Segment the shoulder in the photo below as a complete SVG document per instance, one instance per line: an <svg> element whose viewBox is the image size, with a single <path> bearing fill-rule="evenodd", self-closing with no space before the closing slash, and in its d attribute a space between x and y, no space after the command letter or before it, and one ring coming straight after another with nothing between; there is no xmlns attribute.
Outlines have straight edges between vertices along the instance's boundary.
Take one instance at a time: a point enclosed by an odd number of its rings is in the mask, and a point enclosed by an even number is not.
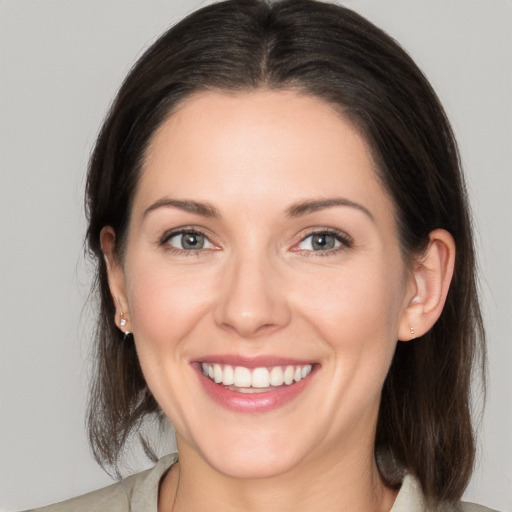
<svg viewBox="0 0 512 512"><path fill-rule="evenodd" d="M393 506L390 512L498 512L484 506L470 503L461 502L457 504L441 504L433 508L427 504L419 483L413 475L407 474L404 479L400 490Z"/></svg>
<svg viewBox="0 0 512 512"><path fill-rule="evenodd" d="M107 510L111 512L128 512L130 508L130 499L135 481L139 475L133 476L102 489L62 502L25 512L75 512L87 510L93 512L98 512L101 510Z"/></svg>
<svg viewBox="0 0 512 512"><path fill-rule="evenodd" d="M173 454L160 459L154 468L138 473L102 489L59 503L32 510L25 512L144 512L157 512L158 486L163 475L177 460L177 456Z"/></svg>
<svg viewBox="0 0 512 512"><path fill-rule="evenodd" d="M484 506L476 504L463 502L462 504L461 502L461 508L462 512L498 512L493 509L488 508Z"/></svg>

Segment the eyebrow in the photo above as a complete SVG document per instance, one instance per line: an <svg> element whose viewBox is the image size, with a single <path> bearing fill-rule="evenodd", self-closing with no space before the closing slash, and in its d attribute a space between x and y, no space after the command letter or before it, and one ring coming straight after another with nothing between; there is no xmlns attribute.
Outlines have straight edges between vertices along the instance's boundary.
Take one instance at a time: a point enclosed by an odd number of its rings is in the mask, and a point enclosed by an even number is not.
<svg viewBox="0 0 512 512"><path fill-rule="evenodd" d="M328 199L312 200L299 202L288 207L285 212L286 216L295 218L313 213L327 208L336 207L349 207L354 208L362 212L372 220L375 222L375 219L371 212L364 206L344 198L326 198Z"/></svg>
<svg viewBox="0 0 512 512"><path fill-rule="evenodd" d="M375 218L367 208L359 204L344 198L329 198L327 199L302 201L292 205L285 210L285 216L293 218L300 217L306 215L328 208L335 207L349 207L354 208L362 212L375 222ZM175 208L209 218L220 218L220 212L212 205L205 202L199 202L191 200L180 200L168 198L162 198L155 202L144 211L144 217L150 212L160 208Z"/></svg>
<svg viewBox="0 0 512 512"><path fill-rule="evenodd" d="M169 208L169 207L178 209L205 217L212 218L216 218L220 217L218 210L212 205L208 203L199 202L191 200L179 200L168 198L162 198L154 203L145 210L143 216L145 217L150 212L160 208Z"/></svg>

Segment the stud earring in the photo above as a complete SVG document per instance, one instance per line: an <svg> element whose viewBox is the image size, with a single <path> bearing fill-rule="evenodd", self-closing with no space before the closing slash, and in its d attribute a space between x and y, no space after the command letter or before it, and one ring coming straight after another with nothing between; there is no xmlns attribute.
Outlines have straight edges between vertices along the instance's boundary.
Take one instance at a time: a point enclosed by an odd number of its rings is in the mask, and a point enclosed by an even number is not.
<svg viewBox="0 0 512 512"><path fill-rule="evenodd" d="M415 334L415 331L413 327L410 327L410 334L413 335Z"/></svg>
<svg viewBox="0 0 512 512"><path fill-rule="evenodd" d="M121 311L120 318L120 323L119 321L120 327L125 327L127 323L126 319L124 317L124 313L125 312Z"/></svg>
<svg viewBox="0 0 512 512"><path fill-rule="evenodd" d="M124 313L120 305L118 300L116 298L116 303L120 310L120 314L119 327L122 332L123 332L124 336L124 341L126 341L132 334L132 333L128 331L124 331L123 328L127 325L127 321L124 317Z"/></svg>

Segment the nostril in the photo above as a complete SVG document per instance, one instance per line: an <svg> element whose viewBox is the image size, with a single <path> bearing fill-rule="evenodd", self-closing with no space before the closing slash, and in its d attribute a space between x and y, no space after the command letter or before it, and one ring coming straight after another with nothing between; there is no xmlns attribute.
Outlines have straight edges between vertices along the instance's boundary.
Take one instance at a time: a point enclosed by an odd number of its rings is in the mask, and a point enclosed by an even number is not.
<svg viewBox="0 0 512 512"><path fill-rule="evenodd" d="M226 322L221 322L220 327L226 330L236 333L239 337L248 339L265 335L269 335L280 328L279 324L263 323L253 319L250 319L246 317L239 320L233 320Z"/></svg>

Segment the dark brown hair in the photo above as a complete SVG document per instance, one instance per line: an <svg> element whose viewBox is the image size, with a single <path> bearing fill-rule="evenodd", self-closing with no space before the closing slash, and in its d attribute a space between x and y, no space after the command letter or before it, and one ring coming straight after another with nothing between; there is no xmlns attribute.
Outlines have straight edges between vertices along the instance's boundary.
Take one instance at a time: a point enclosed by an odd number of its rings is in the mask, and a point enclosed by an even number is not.
<svg viewBox="0 0 512 512"><path fill-rule="evenodd" d="M484 335L476 288L474 252L469 214L456 144L447 117L427 80L408 55L389 36L353 11L336 5L308 0L291 0L268 2L261 0L229 0L197 10L160 37L137 62L123 84L102 127L90 161L86 197L89 226L86 240L96 260L100 306L96 345L96 374L90 397L88 424L94 455L103 466L116 466L128 436L149 416L159 414L159 408L146 386L132 341L126 342L114 322L115 309L108 286L107 274L99 240L100 230L108 224L116 230L116 250L121 258L132 201L146 150L152 136L181 100L196 92L205 90L248 91L260 88L296 90L326 100L358 127L372 149L382 183L395 202L402 249L407 258L422 253L432 230L443 227L453 235L457 249L455 272L442 317L426 335L410 343L399 343L384 386L377 428L376 453L388 452L399 465L417 476L427 497L435 501L459 499L470 477L475 453L470 411L470 378L478 354L484 367ZM390 486L400 483L382 462L379 469Z"/></svg>

